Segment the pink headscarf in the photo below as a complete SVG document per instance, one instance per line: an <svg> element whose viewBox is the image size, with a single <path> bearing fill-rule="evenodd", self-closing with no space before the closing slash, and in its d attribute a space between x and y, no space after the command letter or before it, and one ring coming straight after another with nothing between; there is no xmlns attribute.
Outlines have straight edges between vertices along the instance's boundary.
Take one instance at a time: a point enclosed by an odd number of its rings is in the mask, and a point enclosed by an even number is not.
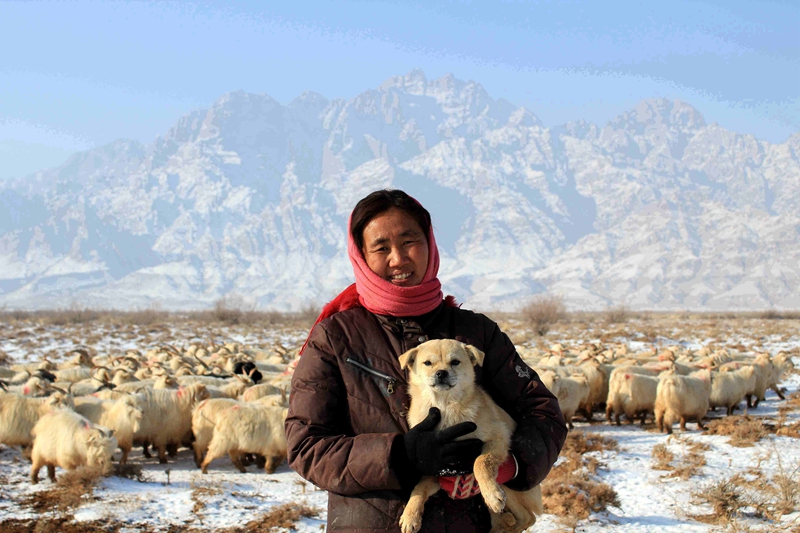
<svg viewBox="0 0 800 533"><path fill-rule="evenodd" d="M354 271L359 303L373 313L400 317L419 316L434 310L442 303L443 295L438 277L439 263L439 255L432 227L428 230L428 262L425 274L419 285L408 287L397 286L373 272L366 263L361 250L357 246L351 234L352 215L348 227L348 255Z"/></svg>
<svg viewBox="0 0 800 533"><path fill-rule="evenodd" d="M427 235L428 247L428 264L422 281L419 285L411 287L399 287L382 278L371 270L364 259L361 251L356 245L351 233L352 213L348 225L348 253L357 282L349 286L323 308L313 327L323 320L339 312L361 306L376 314L400 317L420 316L436 309L443 302L443 295L438 277L439 255L431 224ZM445 304L452 307L458 307L454 297L449 295L444 300ZM299 353L302 354L308 342L308 337Z"/></svg>

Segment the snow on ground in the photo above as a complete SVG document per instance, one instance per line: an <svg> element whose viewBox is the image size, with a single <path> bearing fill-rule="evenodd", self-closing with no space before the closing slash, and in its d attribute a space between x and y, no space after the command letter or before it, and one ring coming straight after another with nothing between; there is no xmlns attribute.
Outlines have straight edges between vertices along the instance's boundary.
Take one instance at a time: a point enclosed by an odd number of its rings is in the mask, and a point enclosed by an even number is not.
<svg viewBox="0 0 800 533"><path fill-rule="evenodd" d="M685 435L677 428L673 437L657 433L652 424L613 426L599 420L603 417L596 412L594 423L575 422L576 431L594 432L618 441L618 449L592 453L601 463L597 478L615 488L621 505L593 515L577 524L575 531L590 532L613 531L635 533L703 533L725 529L700 522L692 517L713 512L709 506L698 503L695 494L736 473L761 472L767 479L783 471L800 479L800 439L770 435L749 448L732 447L727 436L703 434L691 422ZM147 460L137 448L130 455L129 462L143 467L142 480L113 477L103 479L94 491L94 499L71 511L76 521L110 520L130 526L132 532L148 525L157 530L171 524L209 531L243 524L278 505L288 503L306 504L319 510L318 518L307 518L297 522L294 532L317 532L324 528L327 495L292 472L285 463L270 476L250 465L246 474L239 473L226 457L213 462L205 476L195 467L190 450L183 449L167 465L159 465L156 457ZM168 341L180 345L193 339L233 340L264 349L279 342L288 347L303 342L305 330L172 326L156 328L73 327L0 324L0 349L19 362L37 361L48 351L53 358L80 344L87 344L102 353L134 348L143 350ZM720 342L725 331L731 331L730 345L775 352L786 349L800 355L800 325L794 320L789 328L778 333L733 325L713 332L675 327L666 335L656 335L659 345L680 344L694 348ZM25 504L35 492L48 490L50 483L46 479L32 486L29 480L29 465L15 449L0 445L0 524L7 519L37 518L37 512ZM693 441L703 444L706 464L687 480L667 476L667 472L653 469L653 447L664 443L679 459ZM558 341L565 344L598 341L601 331L568 324L536 342L541 346ZM800 531L800 513L795 512L772 524L746 515L740 522L764 528L758 531ZM644 326L634 321L618 328L614 342L625 342L635 351L650 348L652 341L633 340ZM780 407L787 404L769 390L766 400L749 414L775 421ZM557 516L543 515L533 530L548 533L566 530ZM787 398L800 390L800 375L793 373L783 381ZM786 423L800 422L800 411L789 411ZM800 357L794 356L794 363L800 369ZM719 410L711 416L721 417Z"/></svg>

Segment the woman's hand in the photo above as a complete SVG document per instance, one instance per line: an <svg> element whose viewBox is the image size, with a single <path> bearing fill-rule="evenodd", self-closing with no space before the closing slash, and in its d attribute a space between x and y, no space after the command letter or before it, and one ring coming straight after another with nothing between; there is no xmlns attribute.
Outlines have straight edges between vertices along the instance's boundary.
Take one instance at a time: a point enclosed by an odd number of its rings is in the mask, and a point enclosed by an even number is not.
<svg viewBox="0 0 800 533"><path fill-rule="evenodd" d="M438 408L432 407L424 420L409 430L403 437L406 453L411 463L421 474L434 476L445 475L458 475L472 472L475 460L481 453L484 442L479 439L453 440L459 437L466 435L476 430L476 425L472 422L464 422L439 431L435 429L441 418L441 414Z"/></svg>

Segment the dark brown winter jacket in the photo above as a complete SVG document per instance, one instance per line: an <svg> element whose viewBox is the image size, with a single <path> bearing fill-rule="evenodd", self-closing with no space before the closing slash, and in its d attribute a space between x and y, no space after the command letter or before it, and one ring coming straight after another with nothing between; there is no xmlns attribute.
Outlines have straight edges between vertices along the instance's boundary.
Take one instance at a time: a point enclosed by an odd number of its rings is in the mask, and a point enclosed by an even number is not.
<svg viewBox="0 0 800 533"><path fill-rule="evenodd" d="M289 465L304 478L328 492L328 530L358 532L400 531L398 522L411 491L421 476L408 467L401 436L409 429L406 418L409 403L406 372L400 369L398 356L429 339L455 339L475 346L486 353L483 367L476 367L476 380L518 423L512 442L512 452L520 465L520 473L506 486L523 491L541 482L554 464L568 432L555 397L544 387L535 372L522 361L511 342L496 324L483 315L444 305L419 318L398 318L375 315L361 307L341 312L319 323L311 333L309 343L294 372L286 428ZM442 490L426 504L422 531L469 533L490 530L488 510L480 497L452 501Z"/></svg>

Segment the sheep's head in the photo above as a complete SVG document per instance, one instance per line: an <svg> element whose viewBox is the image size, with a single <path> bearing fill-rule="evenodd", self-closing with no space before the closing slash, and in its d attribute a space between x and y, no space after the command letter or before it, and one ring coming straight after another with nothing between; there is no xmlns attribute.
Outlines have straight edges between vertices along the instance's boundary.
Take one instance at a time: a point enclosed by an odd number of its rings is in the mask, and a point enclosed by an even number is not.
<svg viewBox="0 0 800 533"><path fill-rule="evenodd" d="M46 403L51 410L62 408L74 409L74 403L72 395L59 389L48 397Z"/></svg>
<svg viewBox="0 0 800 533"><path fill-rule="evenodd" d="M39 397L45 396L52 392L52 390L49 381L38 376L31 376L26 382L23 387L23 392L24 396Z"/></svg>
<svg viewBox="0 0 800 533"><path fill-rule="evenodd" d="M191 399L192 404L198 403L210 397L210 394L207 389L205 385L201 383L193 383L184 389L188 394Z"/></svg>
<svg viewBox="0 0 800 533"><path fill-rule="evenodd" d="M113 454L118 445L117 439L113 435L113 430L107 430L97 427L93 427L89 429L89 434L87 440L87 466L94 467L100 469L105 474L110 473L113 469L112 460Z"/></svg>

